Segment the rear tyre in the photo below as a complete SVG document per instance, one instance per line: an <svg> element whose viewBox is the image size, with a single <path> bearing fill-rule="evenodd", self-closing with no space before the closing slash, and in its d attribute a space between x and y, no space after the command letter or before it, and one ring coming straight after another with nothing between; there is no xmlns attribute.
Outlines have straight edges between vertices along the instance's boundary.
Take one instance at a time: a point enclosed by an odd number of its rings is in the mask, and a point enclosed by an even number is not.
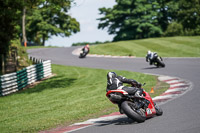
<svg viewBox="0 0 200 133"><path fill-rule="evenodd" d="M134 106L134 103L133 103L129 101L124 101L121 105L121 107L124 113L130 118L140 123L145 121L146 119L146 117L145 113L143 109L136 110Z"/></svg>

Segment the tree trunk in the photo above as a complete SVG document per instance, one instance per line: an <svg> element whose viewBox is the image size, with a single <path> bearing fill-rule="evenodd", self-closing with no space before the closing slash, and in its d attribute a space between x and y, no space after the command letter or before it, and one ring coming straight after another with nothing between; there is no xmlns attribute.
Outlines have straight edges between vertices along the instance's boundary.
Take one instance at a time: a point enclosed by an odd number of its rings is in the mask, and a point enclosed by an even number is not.
<svg viewBox="0 0 200 133"><path fill-rule="evenodd" d="M26 7L24 5L23 11L22 24L22 28L23 32L22 30L23 35L23 39L24 45L26 48L27 42L26 33L25 24L26 26L25 22L26 12Z"/></svg>
<svg viewBox="0 0 200 133"><path fill-rule="evenodd" d="M45 35L43 33L42 42L42 46L45 46Z"/></svg>

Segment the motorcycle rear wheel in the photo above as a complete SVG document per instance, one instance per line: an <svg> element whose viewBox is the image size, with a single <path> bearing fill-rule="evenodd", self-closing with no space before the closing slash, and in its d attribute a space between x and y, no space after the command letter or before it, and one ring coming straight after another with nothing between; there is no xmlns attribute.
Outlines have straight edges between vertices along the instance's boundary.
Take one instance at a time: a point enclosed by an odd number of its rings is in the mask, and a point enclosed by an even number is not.
<svg viewBox="0 0 200 133"><path fill-rule="evenodd" d="M121 107L123 111L127 116L133 120L134 120L140 123L145 121L146 120L146 116L144 111L141 109L136 110L134 107L134 103L133 103L129 101L124 101L123 103L122 101Z"/></svg>

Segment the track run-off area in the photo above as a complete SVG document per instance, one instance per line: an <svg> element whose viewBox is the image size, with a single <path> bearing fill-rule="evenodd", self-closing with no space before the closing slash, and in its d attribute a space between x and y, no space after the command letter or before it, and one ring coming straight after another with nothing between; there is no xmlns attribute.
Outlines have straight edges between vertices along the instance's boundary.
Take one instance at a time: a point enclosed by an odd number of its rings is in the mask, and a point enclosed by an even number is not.
<svg viewBox="0 0 200 133"><path fill-rule="evenodd" d="M163 110L163 115L159 117L155 117L151 119L147 119L144 123L138 123L134 122L123 115L120 115L120 117L115 117L105 116L96 119L97 123L91 120L85 122L80 124L86 124L87 128L82 128L79 125L79 130L58 130L54 132L58 132L89 133L113 133L111 132L120 133L131 133L129 132L139 133L196 133L200 132L200 69L200 58L177 58L173 57L169 58L163 58L166 65L166 68L157 68L148 64L145 60L145 58L126 58L114 57L114 58L107 56L108 57L100 56L102 57L88 56L83 59L79 59L77 55L72 54L73 51L79 47L70 47L68 48L52 48L30 49L28 51L29 55L38 58L38 59L51 60L53 64L57 64L71 66L76 66L94 68L124 70L143 73L159 75L161 79L159 80L164 80L170 84L170 88L165 92L162 97L169 98L164 102L160 105ZM174 94L175 98L168 97ZM111 116L116 116L116 114L112 114ZM108 119L103 119L103 117L106 118ZM187 88L187 91L184 89Z"/></svg>

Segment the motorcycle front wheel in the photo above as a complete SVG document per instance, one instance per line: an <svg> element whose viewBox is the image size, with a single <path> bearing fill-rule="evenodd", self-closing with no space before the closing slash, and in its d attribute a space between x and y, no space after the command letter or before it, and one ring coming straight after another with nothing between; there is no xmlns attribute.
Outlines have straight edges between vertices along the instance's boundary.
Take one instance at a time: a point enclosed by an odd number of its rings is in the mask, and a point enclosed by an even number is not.
<svg viewBox="0 0 200 133"><path fill-rule="evenodd" d="M163 110L157 105L154 103L155 108L156 110L156 114L157 116L161 116L163 114Z"/></svg>
<svg viewBox="0 0 200 133"><path fill-rule="evenodd" d="M134 120L140 123L145 121L146 120L146 116L144 111L145 110L141 109L136 110L134 105L135 104L129 101L124 101L123 103L122 101L121 108L126 115L133 120Z"/></svg>
<svg viewBox="0 0 200 133"><path fill-rule="evenodd" d="M81 53L79 57L80 58L85 58L86 54L85 53Z"/></svg>
<svg viewBox="0 0 200 133"><path fill-rule="evenodd" d="M165 65L163 61L161 60L163 59L157 59L157 67L162 66L160 67L165 67Z"/></svg>

